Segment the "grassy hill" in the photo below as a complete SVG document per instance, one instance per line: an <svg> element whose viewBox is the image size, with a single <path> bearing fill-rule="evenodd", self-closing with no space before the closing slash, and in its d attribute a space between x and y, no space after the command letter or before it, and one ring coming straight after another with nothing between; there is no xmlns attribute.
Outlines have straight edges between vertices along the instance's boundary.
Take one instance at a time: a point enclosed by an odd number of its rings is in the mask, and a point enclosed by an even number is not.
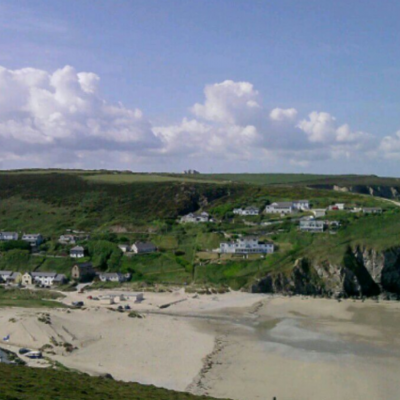
<svg viewBox="0 0 400 400"><path fill-rule="evenodd" d="M358 245L381 250L400 245L400 208L382 199L362 194L328 190L318 187L319 182L343 179L353 182L375 183L384 178L351 176L335 177L316 175L270 174L227 174L205 175L138 174L102 171L51 171L38 171L0 172L0 230L24 232L39 232L47 237L41 255L33 255L25 250L4 251L0 255L0 269L53 271L68 274L73 263L67 256L69 248L58 244L57 238L68 229L84 231L91 235L91 240L81 242L89 251L87 260L92 260L101 270L131 272L134 283L159 283L178 284L191 283L223 285L239 288L248 284L256 277L271 271L290 270L298 257L307 257L313 260L341 262L347 248ZM314 235L298 232L296 217L292 219L265 215L249 218L241 218L231 214L235 207L254 205L262 209L272 201L285 201L309 198L314 208L324 208L336 202L344 202L349 207L381 206L385 211L383 215L371 216L349 213L329 213L327 219L339 219L343 225L337 233ZM229 237L234 238L240 234L252 234L274 242L279 251L265 258L251 257L245 260L239 257L223 257L209 252ZM160 250L157 254L129 257L123 256L116 245L137 240L148 240L154 242ZM217 223L200 225L181 225L176 222L178 216L197 210L207 210L216 219ZM397 180L388 178L390 185Z"/></svg>
<svg viewBox="0 0 400 400"><path fill-rule="evenodd" d="M199 397L186 393L176 392L151 386L147 386L134 383L127 383L115 381L111 379L93 377L83 374L61 370L56 370L36 368L31 368L20 366L12 366L0 363L0 399L5 400L120 400L180 400L213 399L210 397Z"/></svg>

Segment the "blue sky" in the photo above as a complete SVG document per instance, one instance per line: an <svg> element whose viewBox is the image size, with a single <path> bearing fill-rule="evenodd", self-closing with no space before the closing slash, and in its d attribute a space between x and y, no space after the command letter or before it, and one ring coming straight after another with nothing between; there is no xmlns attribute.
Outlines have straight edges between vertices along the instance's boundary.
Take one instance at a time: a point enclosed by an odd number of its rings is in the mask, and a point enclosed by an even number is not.
<svg viewBox="0 0 400 400"><path fill-rule="evenodd" d="M70 166L119 168L138 170L178 170L188 167L217 171L293 171L354 172L396 175L400 154L400 104L398 95L400 87L400 40L398 20L400 5L392 1L292 0L268 1L212 0L134 0L0 1L0 64L9 74L3 78L3 88L8 88L10 80L15 81L15 72L27 67L48 73L48 82L34 85L51 92L58 89L50 82L52 74L68 65L73 67L73 71L64 72L69 81L80 72L95 73L100 79L92 99L74 92L74 105L83 96L88 103L100 98L111 107L120 105L127 113L138 108L143 114L138 121L126 121L125 131L133 128L130 134L115 133L114 111L97 110L79 117L80 128L70 134L67 141L65 132L54 138L43 128L55 109L72 127L77 121L59 104L46 108L46 118L36 110L27 112L23 103L36 103L23 89L17 108L0 117L0 142L6 150L0 156L0 166ZM243 95L235 84L241 82L251 83L250 100L256 102L258 112L248 116L247 104L236 104ZM268 117L274 108L296 110L296 116L292 116L279 127ZM14 125L30 119L29 129L37 131L41 139L32 146L32 137L19 137ZM205 85L211 86L209 109L194 114L192 107L197 103L206 106ZM91 132L87 121L96 119L107 124L99 133ZM213 113L227 108L236 115L223 118ZM182 118L199 123L189 128L182 122ZM43 161L41 154L49 151L56 156ZM351 129L345 134L336 131L346 124ZM231 83L213 91L212 87L225 81ZM98 166L99 153L109 161ZM314 122L310 124L312 112L329 114L314 116ZM102 145L90 145L91 140L97 142L100 134ZM248 137L250 125L257 130ZM85 142L85 149L80 149L78 142ZM223 143L230 143L223 155ZM183 148L176 144L188 142Z"/></svg>

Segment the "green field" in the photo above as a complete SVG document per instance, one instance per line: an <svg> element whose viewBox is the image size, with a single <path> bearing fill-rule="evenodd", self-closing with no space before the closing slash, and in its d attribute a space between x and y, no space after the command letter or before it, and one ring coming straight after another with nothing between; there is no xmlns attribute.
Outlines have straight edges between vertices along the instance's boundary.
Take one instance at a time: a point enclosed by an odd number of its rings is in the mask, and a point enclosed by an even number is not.
<svg viewBox="0 0 400 400"><path fill-rule="evenodd" d="M0 363L0 396L1 400L123 400L194 400L198 399L209 400L213 398L204 396L202 397L195 396L188 393L176 392L151 386L142 385L135 383L128 383L115 381L111 379L92 377L86 374L78 373L63 369L59 370L36 368L32 368L21 366L13 366Z"/></svg>

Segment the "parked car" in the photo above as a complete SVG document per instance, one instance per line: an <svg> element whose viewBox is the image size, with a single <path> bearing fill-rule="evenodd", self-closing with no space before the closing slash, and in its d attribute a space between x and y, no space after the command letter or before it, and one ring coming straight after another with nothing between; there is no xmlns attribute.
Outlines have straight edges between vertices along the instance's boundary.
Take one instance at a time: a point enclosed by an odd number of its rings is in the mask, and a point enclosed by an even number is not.
<svg viewBox="0 0 400 400"><path fill-rule="evenodd" d="M21 350L20 348L18 352L20 355L24 355L30 352L31 352L31 350L26 348L21 348Z"/></svg>
<svg viewBox="0 0 400 400"><path fill-rule="evenodd" d="M72 302L72 306L78 308L80 308L84 306L84 302L82 301L75 301L77 302Z"/></svg>

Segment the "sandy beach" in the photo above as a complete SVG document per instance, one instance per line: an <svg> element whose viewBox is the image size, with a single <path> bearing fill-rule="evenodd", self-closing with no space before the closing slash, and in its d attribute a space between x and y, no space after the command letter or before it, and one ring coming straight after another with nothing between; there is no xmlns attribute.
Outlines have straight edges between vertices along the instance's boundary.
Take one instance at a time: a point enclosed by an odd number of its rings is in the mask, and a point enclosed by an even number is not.
<svg viewBox="0 0 400 400"><path fill-rule="evenodd" d="M180 290L172 293L145 293L143 303L135 303L136 297L127 292L121 300L121 292L113 291L88 292L84 294L66 293L65 304L80 300L86 302L83 310L0 308L0 336L10 335L10 341L0 345L13 351L25 346L36 350L47 344L46 356L68 367L95 375L109 373L117 380L141 382L178 390L240 400L271 399L276 396L278 400L328 400L350 398L355 400L398 399L400 364L400 339L397 333L400 327L400 304L393 302L355 301L349 300L339 302L331 300L259 295L236 292L219 295L193 295ZM115 311L118 306L127 304L144 318L130 318L127 312L122 313ZM50 323L46 324L41 317L44 313L49 315ZM117 300L117 304L110 304L109 295ZM72 352L68 351L66 343L75 348ZM46 366L46 361L42 361L35 366ZM89 295L101 300L88 300Z"/></svg>

